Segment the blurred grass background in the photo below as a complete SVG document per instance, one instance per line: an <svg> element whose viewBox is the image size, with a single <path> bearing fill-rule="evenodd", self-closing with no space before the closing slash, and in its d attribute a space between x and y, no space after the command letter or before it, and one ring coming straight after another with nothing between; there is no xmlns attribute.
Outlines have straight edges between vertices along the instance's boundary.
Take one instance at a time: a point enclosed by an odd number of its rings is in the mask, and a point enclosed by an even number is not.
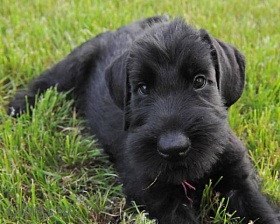
<svg viewBox="0 0 280 224"><path fill-rule="evenodd" d="M92 138L87 135L83 122L77 118L71 102L66 100L64 94L57 94L55 90L48 91L40 101L33 116L26 115L16 120L6 116L5 108L10 98L15 94L16 90L27 86L28 81L64 57L76 46L101 32L114 29L138 19L161 14L168 14L172 17L181 16L194 27L207 29L212 35L234 45L245 54L247 61L246 87L242 98L231 108L229 121L232 127L248 148L252 159L262 182L262 190L271 197L274 203L280 203L280 184L279 180L280 162L280 101L280 25L280 2L276 0L263 1L253 0L247 2L234 0L225 1L167 0L158 1L146 0L114 0L108 1L90 0L45 0L27 0L15 1L1 0L0 15L0 134L0 222L6 223L151 223L136 207L124 208L125 200L121 192L121 186L111 165L95 146ZM217 217L204 217L202 223L230 223L226 214L216 214Z"/></svg>

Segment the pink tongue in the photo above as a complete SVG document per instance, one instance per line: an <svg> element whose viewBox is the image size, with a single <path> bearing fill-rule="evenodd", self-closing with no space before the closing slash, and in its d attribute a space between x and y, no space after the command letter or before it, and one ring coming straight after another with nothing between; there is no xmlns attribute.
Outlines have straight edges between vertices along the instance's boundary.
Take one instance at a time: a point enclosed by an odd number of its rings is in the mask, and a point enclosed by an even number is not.
<svg viewBox="0 0 280 224"><path fill-rule="evenodd" d="M192 190L196 190L196 188L186 181L184 181L181 183L184 190L186 196L188 200L192 203L193 201L188 195L187 191L187 187Z"/></svg>

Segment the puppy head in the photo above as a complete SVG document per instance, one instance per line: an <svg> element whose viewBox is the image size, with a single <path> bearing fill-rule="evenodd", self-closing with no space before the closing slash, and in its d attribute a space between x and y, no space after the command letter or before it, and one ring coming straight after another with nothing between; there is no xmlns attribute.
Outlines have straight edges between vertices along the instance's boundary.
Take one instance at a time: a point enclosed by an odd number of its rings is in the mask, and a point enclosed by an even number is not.
<svg viewBox="0 0 280 224"><path fill-rule="evenodd" d="M134 43L130 50L117 59L107 70L106 78L111 95L115 103L124 111L126 128L129 132L126 150L127 161L133 163L139 176L143 175L147 178L153 180L157 177L164 181L178 184L185 180L195 180L201 178L208 173L217 161L219 156L223 151L227 136L227 107L231 106L242 94L244 83L245 59L236 49L209 36L204 30L196 31L181 20L174 20L173 22L152 28L141 38Z"/></svg>

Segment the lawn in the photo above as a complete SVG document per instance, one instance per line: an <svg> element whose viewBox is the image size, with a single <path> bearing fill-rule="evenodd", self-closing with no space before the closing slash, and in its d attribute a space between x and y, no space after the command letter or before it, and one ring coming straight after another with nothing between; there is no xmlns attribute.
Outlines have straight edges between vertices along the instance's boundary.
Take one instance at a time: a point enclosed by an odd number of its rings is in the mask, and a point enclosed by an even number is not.
<svg viewBox="0 0 280 224"><path fill-rule="evenodd" d="M159 1L145 0L113 0L109 1L91 0L45 0L27 0L15 1L1 0L0 15L0 145L0 223L151 223L136 204L125 208L125 200L115 171L100 150L95 147L93 138L89 135L83 121L77 115L71 100L67 100L65 94L58 94L55 89L49 90L39 101L32 116L27 114L16 120L6 115L6 105L17 90L27 86L28 81L64 57L74 48L86 40L104 31L115 29L134 20L154 15L168 14L172 17L181 16L196 28L205 28L214 36L234 45L245 54L247 61L246 85L243 96L230 110L229 123L248 148L252 160L259 175L263 192L269 196L274 204L280 204L280 74L279 66L280 62L280 1L276 0L260 1L254 0L248 1L188 0L165 0ZM201 223L238 223L238 220L232 219L223 210L226 200L219 201L211 199L210 192L206 190L201 215ZM214 216L208 217L212 206L218 210Z"/></svg>

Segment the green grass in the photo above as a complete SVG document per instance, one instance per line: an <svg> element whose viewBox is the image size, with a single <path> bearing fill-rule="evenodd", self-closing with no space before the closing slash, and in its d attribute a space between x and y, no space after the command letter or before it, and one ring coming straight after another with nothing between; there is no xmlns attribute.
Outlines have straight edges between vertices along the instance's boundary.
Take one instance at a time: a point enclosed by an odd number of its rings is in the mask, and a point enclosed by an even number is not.
<svg viewBox="0 0 280 224"><path fill-rule="evenodd" d="M64 57L75 47L98 33L113 29L137 19L158 14L168 13L172 16L182 16L191 24L197 28L204 27L213 35L236 46L246 55L247 61L246 87L242 98L231 108L229 121L232 127L248 148L252 159L262 181L262 190L271 197L274 203L280 203L280 183L279 179L280 163L280 73L279 69L280 59L280 13L280 4L279 0L259 1L220 1L192 0L188 1L166 0L159 1L145 0L104 1L52 0L14 1L2 0L0 10L0 26L1 30L0 51L0 200L0 223L116 223L154 223L145 218L136 206L125 208L125 202L117 176L111 165L95 146L83 123L76 115L75 111L71 106L73 102L66 100L65 94L59 94L54 90L49 90L39 102L32 116L27 114L16 120L6 116L5 107L18 88L25 88L29 80L37 76L45 69ZM226 199L218 200L212 193L207 186L200 216L203 223L237 223L241 220L232 219L225 211ZM208 217L209 212L213 209L217 211L214 217Z"/></svg>

